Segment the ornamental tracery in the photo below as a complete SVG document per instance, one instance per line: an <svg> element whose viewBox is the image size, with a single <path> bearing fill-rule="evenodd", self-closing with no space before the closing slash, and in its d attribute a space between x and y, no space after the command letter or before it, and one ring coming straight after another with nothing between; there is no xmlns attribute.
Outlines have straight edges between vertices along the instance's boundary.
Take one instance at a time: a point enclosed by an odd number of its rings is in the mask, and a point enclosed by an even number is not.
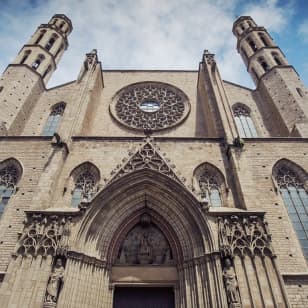
<svg viewBox="0 0 308 308"><path fill-rule="evenodd" d="M70 225L72 220L72 216L35 213L27 214L27 217L24 223L24 229L20 236L17 246L16 253L20 255L30 255L35 256L39 255L44 256L50 255L55 256L56 254L61 255L67 254L68 246L68 240L70 233Z"/></svg>
<svg viewBox="0 0 308 308"><path fill-rule="evenodd" d="M111 113L115 118L123 124L131 128L143 130L159 130L171 127L177 124L181 121L188 115L190 108L187 96L180 90L170 85L156 82L144 82L129 86L120 91L110 106Z"/></svg>
<svg viewBox="0 0 308 308"><path fill-rule="evenodd" d="M14 189L18 181L18 172L17 168L14 165L10 165L0 170L0 187L2 186L8 188Z"/></svg>
<svg viewBox="0 0 308 308"><path fill-rule="evenodd" d="M287 188L292 186L298 188L302 188L304 185L297 176L292 170L284 166L280 168L277 173L276 178L277 183L280 189L283 188Z"/></svg>
<svg viewBox="0 0 308 308"><path fill-rule="evenodd" d="M248 108L239 104L238 104L234 106L233 107L233 113L235 117L246 116L246 117L250 117L250 112Z"/></svg>
<svg viewBox="0 0 308 308"><path fill-rule="evenodd" d="M179 178L176 174L172 168L175 168L175 165L168 165L167 163L161 156L151 143L147 142L134 154L132 156L123 166L119 165L117 169L112 172L114 175L110 182L114 181L125 175L137 170L148 169L156 171L161 173L171 178L181 184L185 183L185 178Z"/></svg>
<svg viewBox="0 0 308 308"><path fill-rule="evenodd" d="M240 216L232 215L230 216L218 217L219 243L220 249L223 257L232 257L236 252L243 256L245 255L247 251L253 256L257 253L264 255L273 255L271 244L271 237L266 220L263 217L254 215L248 216Z"/></svg>
<svg viewBox="0 0 308 308"><path fill-rule="evenodd" d="M75 184L75 189L79 189L82 193L82 194L83 199L89 200L94 195L96 191L95 188L97 180L94 175L90 172L89 171L85 171L79 175Z"/></svg>

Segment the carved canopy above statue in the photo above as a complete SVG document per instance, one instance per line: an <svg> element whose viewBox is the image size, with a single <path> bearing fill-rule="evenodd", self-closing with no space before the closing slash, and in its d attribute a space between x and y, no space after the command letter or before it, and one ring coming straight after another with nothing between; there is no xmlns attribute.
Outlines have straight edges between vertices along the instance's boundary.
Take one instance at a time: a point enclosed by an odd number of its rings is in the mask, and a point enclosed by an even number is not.
<svg viewBox="0 0 308 308"><path fill-rule="evenodd" d="M149 215L145 214L141 217L140 222L131 229L126 236L119 250L118 259L118 264L135 265L139 264L142 265L147 265L154 264L152 265L163 264L172 264L173 262L172 252L169 244L166 238L162 232L151 222Z"/></svg>

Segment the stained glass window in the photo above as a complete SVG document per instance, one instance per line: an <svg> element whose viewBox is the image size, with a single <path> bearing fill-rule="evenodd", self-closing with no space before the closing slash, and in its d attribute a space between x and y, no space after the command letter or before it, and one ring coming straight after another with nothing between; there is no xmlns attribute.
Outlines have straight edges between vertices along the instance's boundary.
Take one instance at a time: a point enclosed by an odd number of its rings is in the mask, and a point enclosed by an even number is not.
<svg viewBox="0 0 308 308"><path fill-rule="evenodd" d="M293 171L286 167L282 167L278 170L276 178L280 193L283 199L294 228L299 240L306 258L308 261L308 195L305 190L304 185Z"/></svg>
<svg viewBox="0 0 308 308"><path fill-rule="evenodd" d="M56 132L64 113L65 108L65 104L64 103L60 103L55 105L54 105L46 123L43 130L42 135L45 136L53 136L55 132Z"/></svg>
<svg viewBox="0 0 308 308"><path fill-rule="evenodd" d="M13 194L15 192L16 186L18 179L18 173L17 168L13 165L8 165L8 166L0 170L0 218L3 213L6 206L10 198Z"/></svg>
<svg viewBox="0 0 308 308"><path fill-rule="evenodd" d="M220 186L217 181L216 177L209 171L206 168L202 173L199 178L199 185L201 192L201 198L208 201L209 205L214 207L218 207L222 206L220 190Z"/></svg>
<svg viewBox="0 0 308 308"><path fill-rule="evenodd" d="M91 172L87 171L85 171L79 175L76 181L75 186L72 197L72 206L77 208L79 204L83 201L89 201L91 200L95 193L95 189L96 183L97 181L95 177Z"/></svg>
<svg viewBox="0 0 308 308"><path fill-rule="evenodd" d="M257 137L257 132L255 128L254 124L251 118L249 109L243 106L239 105L233 107L233 110L235 122L238 130L239 136L243 138L252 138Z"/></svg>

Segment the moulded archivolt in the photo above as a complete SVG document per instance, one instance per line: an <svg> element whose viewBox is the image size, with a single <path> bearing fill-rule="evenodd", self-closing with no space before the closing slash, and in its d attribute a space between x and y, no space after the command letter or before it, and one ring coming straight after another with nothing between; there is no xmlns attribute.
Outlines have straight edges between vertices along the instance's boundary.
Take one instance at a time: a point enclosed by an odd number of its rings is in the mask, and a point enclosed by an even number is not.
<svg viewBox="0 0 308 308"><path fill-rule="evenodd" d="M143 82L130 85L119 91L115 96L110 106L110 112L115 119L127 127L139 130L160 130L172 127L183 121L187 116L190 110L190 105L187 97L184 92L173 86L168 84L157 82ZM152 108L146 108L146 102L150 103Z"/></svg>

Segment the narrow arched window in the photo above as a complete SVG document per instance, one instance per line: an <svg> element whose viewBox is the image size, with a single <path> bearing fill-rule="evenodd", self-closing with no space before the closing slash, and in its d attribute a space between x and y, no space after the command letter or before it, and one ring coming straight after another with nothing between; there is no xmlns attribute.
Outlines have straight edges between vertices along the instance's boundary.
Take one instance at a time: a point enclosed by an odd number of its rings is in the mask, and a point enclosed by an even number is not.
<svg viewBox="0 0 308 308"><path fill-rule="evenodd" d="M44 136L53 136L55 132L56 132L64 113L65 107L65 103L61 102L53 106L50 114L44 127L42 134Z"/></svg>
<svg viewBox="0 0 308 308"><path fill-rule="evenodd" d="M250 115L250 111L246 106L240 105L236 105L232 107L235 121L238 131L240 137L245 138L252 138L257 137L257 133L253 122Z"/></svg>
<svg viewBox="0 0 308 308"><path fill-rule="evenodd" d="M49 65L47 69L45 71L42 77L44 79L51 70L51 65Z"/></svg>
<svg viewBox="0 0 308 308"><path fill-rule="evenodd" d="M41 32L40 30L40 35L39 36L35 42L34 44L38 44L40 42L44 35L46 31L47 30L42 30Z"/></svg>
<svg viewBox="0 0 308 308"><path fill-rule="evenodd" d="M277 65L282 65L282 62L277 52L272 52L272 54L273 58Z"/></svg>
<svg viewBox="0 0 308 308"><path fill-rule="evenodd" d="M263 57L259 57L258 60L258 61L264 70L266 72L270 70L270 67L269 66Z"/></svg>
<svg viewBox="0 0 308 308"><path fill-rule="evenodd" d="M26 50L24 53L24 55L21 61L20 60L20 64L24 64L24 63L27 59L29 56L31 52L31 50Z"/></svg>
<svg viewBox="0 0 308 308"><path fill-rule="evenodd" d="M83 171L77 178L73 192L72 197L72 203L71 203L73 207L78 207L78 206L81 202L85 202L90 201L96 192L96 188L97 180L95 176L89 171Z"/></svg>
<svg viewBox="0 0 308 308"><path fill-rule="evenodd" d="M290 219L296 232L306 258L308 261L308 195L304 187L304 183L300 180L297 174L292 170L286 166L282 166L277 170L276 179L279 189L280 193L282 197L288 213Z"/></svg>
<svg viewBox="0 0 308 308"><path fill-rule="evenodd" d="M36 70L40 65L45 58L41 53L36 60L32 63L32 68Z"/></svg>
<svg viewBox="0 0 308 308"><path fill-rule="evenodd" d="M249 27L253 27L253 25L251 21L247 21L247 22L249 26Z"/></svg>
<svg viewBox="0 0 308 308"><path fill-rule="evenodd" d="M54 44L56 40L58 37L59 36L53 35L49 40L45 46L45 49L50 50Z"/></svg>
<svg viewBox="0 0 308 308"><path fill-rule="evenodd" d="M54 19L52 24L56 25L55 24L57 23L58 19Z"/></svg>
<svg viewBox="0 0 308 308"><path fill-rule="evenodd" d="M16 191L16 187L19 177L19 172L17 168L14 164L10 163L8 163L1 169L0 170L0 218L3 213L6 206L10 198L14 193Z"/></svg>
<svg viewBox="0 0 308 308"><path fill-rule="evenodd" d="M256 51L258 49L256 44L255 43L253 39L249 38L248 37L247 41L253 51Z"/></svg>
<svg viewBox="0 0 308 308"><path fill-rule="evenodd" d="M59 27L59 28L61 31L64 26L65 24L66 23L62 22Z"/></svg>
<svg viewBox="0 0 308 308"><path fill-rule="evenodd" d="M210 206L215 207L221 207L222 205L220 189L220 186L215 176L208 168L204 168L198 179L198 183L200 188L201 194L201 198L202 200L206 200Z"/></svg>
<svg viewBox="0 0 308 308"><path fill-rule="evenodd" d="M268 48L269 44L264 34L265 33L258 33L260 39L266 48L267 46Z"/></svg>

